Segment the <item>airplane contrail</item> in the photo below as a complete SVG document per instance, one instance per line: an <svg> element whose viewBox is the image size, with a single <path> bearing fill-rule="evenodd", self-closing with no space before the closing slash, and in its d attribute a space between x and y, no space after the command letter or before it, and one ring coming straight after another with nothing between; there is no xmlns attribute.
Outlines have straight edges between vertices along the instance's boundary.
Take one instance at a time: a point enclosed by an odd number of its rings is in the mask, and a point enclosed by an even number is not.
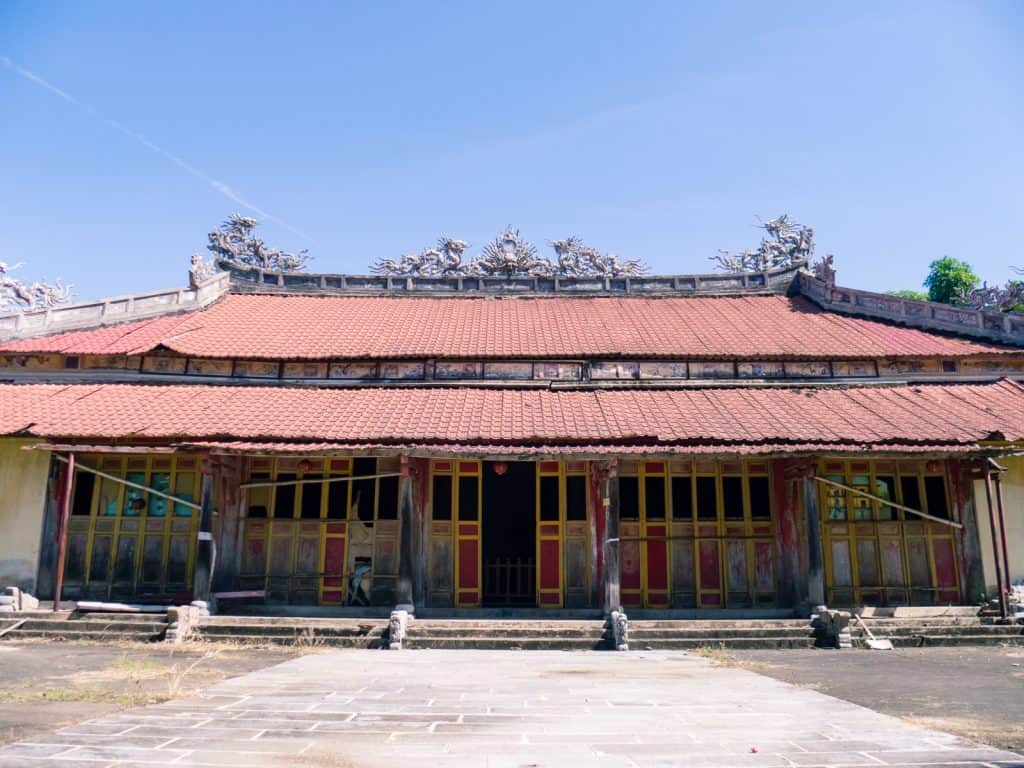
<svg viewBox="0 0 1024 768"><path fill-rule="evenodd" d="M105 116L89 104L83 102L34 73L20 66L5 56L0 56L0 64L27 80L51 92L70 104L84 110L109 126L139 143L143 146L160 155L191 175L201 180L230 200L264 218L275 222L303 239L313 242L313 238L277 217L245 200L230 186L208 175L140 134L117 121Z"/></svg>

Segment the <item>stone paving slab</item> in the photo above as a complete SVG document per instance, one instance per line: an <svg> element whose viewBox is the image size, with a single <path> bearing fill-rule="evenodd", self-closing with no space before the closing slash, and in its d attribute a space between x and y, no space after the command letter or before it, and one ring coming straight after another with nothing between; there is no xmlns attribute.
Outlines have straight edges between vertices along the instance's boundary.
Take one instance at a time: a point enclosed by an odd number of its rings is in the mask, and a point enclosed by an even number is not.
<svg viewBox="0 0 1024 768"><path fill-rule="evenodd" d="M576 765L603 768L826 768L874 766L982 768L1024 766L1024 758L937 731L927 730L846 702L744 670L716 666L702 658L677 652L602 653L598 652L376 651L342 650L299 658L212 687L199 697L104 716L0 749L0 768L189 766L217 768L385 768L466 768L559 768Z"/></svg>

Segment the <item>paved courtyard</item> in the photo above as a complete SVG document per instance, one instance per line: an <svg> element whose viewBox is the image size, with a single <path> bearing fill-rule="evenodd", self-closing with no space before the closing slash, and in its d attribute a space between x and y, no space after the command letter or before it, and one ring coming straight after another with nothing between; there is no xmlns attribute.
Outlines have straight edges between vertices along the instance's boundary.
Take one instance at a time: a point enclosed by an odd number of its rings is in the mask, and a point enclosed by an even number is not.
<svg viewBox="0 0 1024 768"><path fill-rule="evenodd" d="M341 768L465 766L702 766L1024 766L1024 757L909 724L832 697L735 667L717 666L704 658L677 653L597 653L425 651L338 651L306 656L218 684L198 697L107 715L0 749L0 767L61 766L318 766ZM956 681L950 680L950 695L955 697Z"/></svg>

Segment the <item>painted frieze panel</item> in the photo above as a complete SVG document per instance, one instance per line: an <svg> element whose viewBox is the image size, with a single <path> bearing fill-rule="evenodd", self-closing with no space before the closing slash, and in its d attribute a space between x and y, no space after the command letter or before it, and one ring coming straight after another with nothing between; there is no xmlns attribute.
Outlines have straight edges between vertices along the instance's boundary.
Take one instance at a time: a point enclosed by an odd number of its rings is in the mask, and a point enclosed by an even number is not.
<svg viewBox="0 0 1024 768"><path fill-rule="evenodd" d="M140 362L139 358L130 358L121 355L99 356L87 355L79 358L79 368L89 370L113 370L138 369Z"/></svg>
<svg viewBox="0 0 1024 768"><path fill-rule="evenodd" d="M52 355L39 354L37 355L6 355L0 356L0 366L12 369L39 370L58 370L64 368L64 360L62 355Z"/></svg>
<svg viewBox="0 0 1024 768"><path fill-rule="evenodd" d="M833 375L837 377L848 377L852 378L865 377L873 377L877 376L875 363L872 359L863 361L836 361L832 363Z"/></svg>
<svg viewBox="0 0 1024 768"><path fill-rule="evenodd" d="M483 365L481 362L463 361L436 361L434 368L434 378L442 380L477 379L483 378Z"/></svg>
<svg viewBox="0 0 1024 768"><path fill-rule="evenodd" d="M380 378L385 379L408 380L417 380L425 378L425 364L422 362L414 362L393 361L380 363Z"/></svg>
<svg viewBox="0 0 1024 768"><path fill-rule="evenodd" d="M640 364L633 362L611 361L594 361L590 367L590 375L592 380L610 380L635 379L639 377L640 373Z"/></svg>
<svg viewBox="0 0 1024 768"><path fill-rule="evenodd" d="M818 378L831 376L831 368L829 362L815 361L804 361L800 362L788 362L785 364L786 376L790 378Z"/></svg>
<svg viewBox="0 0 1024 768"><path fill-rule="evenodd" d="M142 371L147 373L170 374L185 374L187 359L181 356L161 355L148 355L143 358Z"/></svg>
<svg viewBox="0 0 1024 768"><path fill-rule="evenodd" d="M376 363L360 362L355 363L334 363L330 365L329 377L333 379L371 379L377 377L377 367Z"/></svg>
<svg viewBox="0 0 1024 768"><path fill-rule="evenodd" d="M299 362L295 363L285 363L283 367L283 377L287 379L321 379L327 377L328 367L327 363L317 362Z"/></svg>
<svg viewBox="0 0 1024 768"><path fill-rule="evenodd" d="M491 363L484 363L483 373L484 379L513 380L528 380L532 378L533 374L533 365L529 362L507 362Z"/></svg>
<svg viewBox="0 0 1024 768"><path fill-rule="evenodd" d="M578 363L552 363L545 362L534 364L534 379L549 380L579 380L582 375L582 365Z"/></svg>
<svg viewBox="0 0 1024 768"><path fill-rule="evenodd" d="M762 362L741 362L736 365L738 378L745 379L780 378L785 376L785 366L782 362L774 361L766 361Z"/></svg>
<svg viewBox="0 0 1024 768"><path fill-rule="evenodd" d="M911 358L909 359L886 359L878 362L878 370L880 375L887 376L921 375L939 374L943 372L940 360L923 358Z"/></svg>
<svg viewBox="0 0 1024 768"><path fill-rule="evenodd" d="M213 376L231 376L233 368L233 364L231 360L219 360L211 359L189 358L187 372L192 375Z"/></svg>
<svg viewBox="0 0 1024 768"><path fill-rule="evenodd" d="M279 362L269 361L243 361L235 362L234 376L238 377L255 378L274 379L278 378L280 367Z"/></svg>
<svg viewBox="0 0 1024 768"><path fill-rule="evenodd" d="M695 361L690 363L690 377L694 379L708 379L731 378L735 378L735 366L733 362L715 361Z"/></svg>
<svg viewBox="0 0 1024 768"><path fill-rule="evenodd" d="M653 361L639 363L639 377L642 379L687 379L689 372L689 367L686 362L676 361Z"/></svg>
<svg viewBox="0 0 1024 768"><path fill-rule="evenodd" d="M1024 358L1002 357L995 358L969 359L960 361L960 372L967 374L1024 374Z"/></svg>

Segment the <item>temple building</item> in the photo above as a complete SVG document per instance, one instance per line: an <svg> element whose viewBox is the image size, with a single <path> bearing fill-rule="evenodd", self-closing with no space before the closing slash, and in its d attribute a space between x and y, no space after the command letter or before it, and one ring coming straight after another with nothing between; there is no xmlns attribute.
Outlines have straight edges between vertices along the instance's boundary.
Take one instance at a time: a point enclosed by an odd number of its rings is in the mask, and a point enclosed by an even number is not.
<svg viewBox="0 0 1024 768"><path fill-rule="evenodd" d="M0 316L0 586L17 585L44 597L174 603L220 595L224 610L233 605L375 607L409 604L426 616L489 608L679 611L865 606L973 604L1024 577L1024 315L977 311L842 288L804 261L768 271L703 275L341 275L265 271L221 260L186 288Z"/></svg>

